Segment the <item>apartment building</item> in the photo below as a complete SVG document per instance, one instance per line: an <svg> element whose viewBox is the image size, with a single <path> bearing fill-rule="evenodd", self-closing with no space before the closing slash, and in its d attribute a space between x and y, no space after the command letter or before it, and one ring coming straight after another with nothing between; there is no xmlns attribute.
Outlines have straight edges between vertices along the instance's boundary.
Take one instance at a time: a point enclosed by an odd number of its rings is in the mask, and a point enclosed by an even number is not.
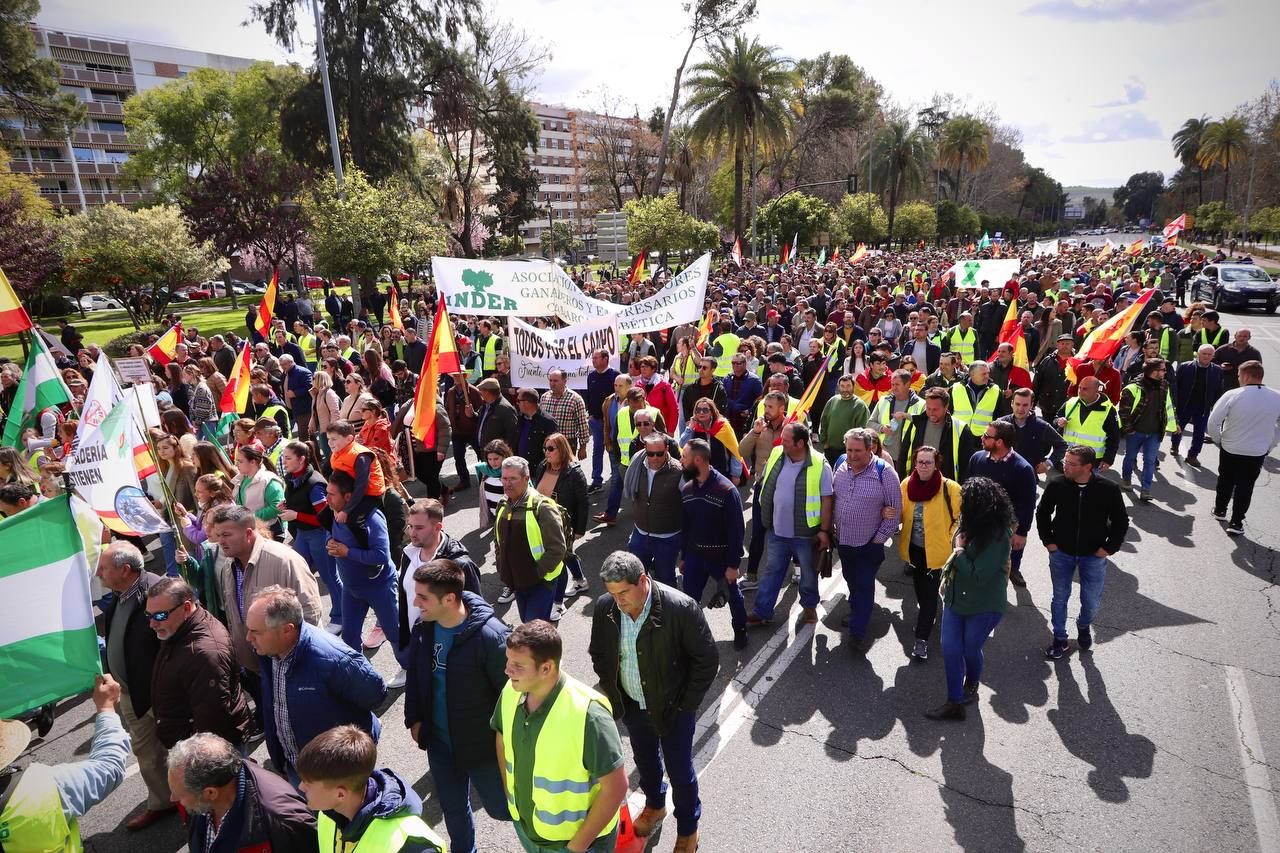
<svg viewBox="0 0 1280 853"><path fill-rule="evenodd" d="M41 194L59 209L75 212L111 202L128 205L140 201L147 190L124 181L121 168L135 148L127 141L123 105L129 96L183 77L200 66L236 70L248 67L254 60L193 51L169 46L49 29L34 23L30 25L40 56L55 59L59 65L58 79L60 90L74 95L87 106L86 120L65 139L50 139L39 128L16 117L0 117L0 122L17 132L18 142L8 141L11 171L31 175L38 183Z"/></svg>

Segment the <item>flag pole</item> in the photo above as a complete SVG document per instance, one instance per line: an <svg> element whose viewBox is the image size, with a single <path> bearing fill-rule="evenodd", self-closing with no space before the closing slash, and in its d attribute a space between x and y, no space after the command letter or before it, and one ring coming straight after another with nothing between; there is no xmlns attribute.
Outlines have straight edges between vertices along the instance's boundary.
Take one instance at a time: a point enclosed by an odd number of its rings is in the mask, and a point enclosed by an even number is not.
<svg viewBox="0 0 1280 853"><path fill-rule="evenodd" d="M159 471L159 456L155 441L149 430L142 430L135 420L134 425L135 429L142 434L157 465L157 476L164 494L164 512L172 527L176 545L182 527L178 524L174 508L176 498L169 486L166 479ZM136 385L129 385L133 393L140 412L140 398L138 394ZM184 581L188 580L188 576L184 566L178 566Z"/></svg>

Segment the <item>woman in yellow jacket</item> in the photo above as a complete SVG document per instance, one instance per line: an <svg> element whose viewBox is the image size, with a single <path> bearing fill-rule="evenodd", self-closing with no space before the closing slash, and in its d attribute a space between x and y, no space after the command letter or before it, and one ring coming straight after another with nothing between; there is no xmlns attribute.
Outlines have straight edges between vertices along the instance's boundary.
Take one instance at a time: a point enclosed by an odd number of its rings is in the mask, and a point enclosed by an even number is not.
<svg viewBox="0 0 1280 853"><path fill-rule="evenodd" d="M910 567L918 603L918 612L912 656L923 661L928 658L928 642L937 617L942 568L951 554L961 507L961 486L956 482L945 478L937 467L938 450L929 446L922 446L917 451L915 464L909 477L901 483L903 529L899 537L899 547L902 558Z"/></svg>

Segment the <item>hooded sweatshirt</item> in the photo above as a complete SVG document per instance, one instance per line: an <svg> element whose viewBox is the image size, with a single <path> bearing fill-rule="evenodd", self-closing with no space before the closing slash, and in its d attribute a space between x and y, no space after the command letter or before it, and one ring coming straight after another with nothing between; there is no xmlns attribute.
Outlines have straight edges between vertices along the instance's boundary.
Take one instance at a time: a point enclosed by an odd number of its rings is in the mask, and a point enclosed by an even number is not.
<svg viewBox="0 0 1280 853"><path fill-rule="evenodd" d="M325 811L326 816L333 820L342 843L339 849L345 851L353 849L374 820L406 815L422 815L422 801L406 781L394 771L384 768L375 770L367 783L364 804L354 819L350 820L335 811ZM398 851L380 851L380 853L435 853L440 850L426 839L409 839Z"/></svg>

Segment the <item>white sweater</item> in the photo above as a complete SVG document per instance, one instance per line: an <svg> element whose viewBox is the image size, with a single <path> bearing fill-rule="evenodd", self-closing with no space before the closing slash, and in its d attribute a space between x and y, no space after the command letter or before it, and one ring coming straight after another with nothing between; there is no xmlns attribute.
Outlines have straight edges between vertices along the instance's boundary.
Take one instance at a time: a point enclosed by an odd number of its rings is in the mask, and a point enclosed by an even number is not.
<svg viewBox="0 0 1280 853"><path fill-rule="evenodd" d="M1209 417L1207 431L1210 437L1223 449L1235 455L1256 457L1265 455L1280 442L1280 393L1262 385L1248 385L1228 391L1219 399Z"/></svg>

